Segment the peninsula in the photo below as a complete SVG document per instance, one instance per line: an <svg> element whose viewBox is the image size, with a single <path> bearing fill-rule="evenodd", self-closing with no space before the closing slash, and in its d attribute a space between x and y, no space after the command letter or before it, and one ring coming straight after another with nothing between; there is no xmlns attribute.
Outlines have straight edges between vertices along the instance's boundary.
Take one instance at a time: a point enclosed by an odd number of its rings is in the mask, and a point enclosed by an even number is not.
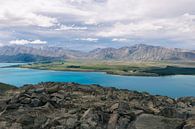
<svg viewBox="0 0 195 129"><path fill-rule="evenodd" d="M100 60L102 61L90 60L76 60L78 61L72 60L68 60L66 61L47 62L33 63L22 65L21 65L17 67L24 68L37 69L46 70L67 71L71 71L92 72L105 72L109 74L119 75L132 76L159 76L180 75L195 75L195 62L138 62L118 61L106 61Z"/></svg>

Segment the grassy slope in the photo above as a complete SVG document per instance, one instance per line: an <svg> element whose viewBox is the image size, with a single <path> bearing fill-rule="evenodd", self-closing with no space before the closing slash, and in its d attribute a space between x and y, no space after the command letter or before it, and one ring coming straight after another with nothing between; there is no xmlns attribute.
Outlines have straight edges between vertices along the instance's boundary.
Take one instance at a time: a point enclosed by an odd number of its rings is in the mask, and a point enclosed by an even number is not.
<svg viewBox="0 0 195 129"><path fill-rule="evenodd" d="M12 89L18 89L14 86L2 83L0 83L0 91L6 91Z"/></svg>
<svg viewBox="0 0 195 129"><path fill-rule="evenodd" d="M170 75L175 75L179 74L190 75L195 75L195 62L146 62L133 62L113 61L90 61L87 60L83 61L72 61L62 62L42 63L38 63L30 65L25 65L20 67L26 68L41 69L51 70L68 71L99 71L106 72L110 74L124 75L145 76L151 76Z"/></svg>

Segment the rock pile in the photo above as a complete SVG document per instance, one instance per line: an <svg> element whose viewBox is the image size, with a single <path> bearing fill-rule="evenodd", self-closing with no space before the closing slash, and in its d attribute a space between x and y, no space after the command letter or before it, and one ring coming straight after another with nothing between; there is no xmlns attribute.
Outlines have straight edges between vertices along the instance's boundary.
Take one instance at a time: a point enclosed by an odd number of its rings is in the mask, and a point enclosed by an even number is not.
<svg viewBox="0 0 195 129"><path fill-rule="evenodd" d="M141 93L133 91L121 90L114 88L106 88L96 85L82 85L74 83L59 83L50 82L46 83L42 83L35 85L27 85L19 89L20 92L10 94L6 93L0 96L0 129L195 129L195 98L189 97L180 98L176 100L168 97L160 96L153 96L146 93Z"/></svg>

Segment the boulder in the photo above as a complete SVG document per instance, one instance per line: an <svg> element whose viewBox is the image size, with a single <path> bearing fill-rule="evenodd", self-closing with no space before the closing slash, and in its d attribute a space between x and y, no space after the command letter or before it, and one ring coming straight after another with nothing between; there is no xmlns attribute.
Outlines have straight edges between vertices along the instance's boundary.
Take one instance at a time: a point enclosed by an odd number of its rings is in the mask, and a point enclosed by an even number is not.
<svg viewBox="0 0 195 129"><path fill-rule="evenodd" d="M41 105L41 101L39 99L35 98L31 100L30 106L33 107L37 107Z"/></svg>
<svg viewBox="0 0 195 129"><path fill-rule="evenodd" d="M132 129L130 128L135 129L181 129L183 125L183 121L180 119L173 118L169 118L161 116L157 116L149 114L143 114L139 116L131 126L131 127L128 128Z"/></svg>
<svg viewBox="0 0 195 129"><path fill-rule="evenodd" d="M191 119L187 121L183 128L184 129L195 129L195 119Z"/></svg>

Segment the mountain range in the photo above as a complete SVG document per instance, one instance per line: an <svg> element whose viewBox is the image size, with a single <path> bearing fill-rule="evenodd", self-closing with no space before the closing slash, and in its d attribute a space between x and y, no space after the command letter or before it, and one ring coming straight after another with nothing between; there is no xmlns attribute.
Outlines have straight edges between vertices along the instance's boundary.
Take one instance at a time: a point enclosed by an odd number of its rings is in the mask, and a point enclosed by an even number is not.
<svg viewBox="0 0 195 129"><path fill-rule="evenodd" d="M191 50L182 49L174 48L167 48L158 46L154 46L142 44L133 45L133 46L118 48L119 49L113 48L100 48L93 50L89 52L84 52L73 50L69 50L64 48L56 47L50 47L46 46L42 47L37 47L18 45L6 46L0 47L0 62L26 62L47 61L59 60L76 59L86 59L107 60L114 60L135 61L175 61L179 60L186 61L195 61L195 51Z"/></svg>

